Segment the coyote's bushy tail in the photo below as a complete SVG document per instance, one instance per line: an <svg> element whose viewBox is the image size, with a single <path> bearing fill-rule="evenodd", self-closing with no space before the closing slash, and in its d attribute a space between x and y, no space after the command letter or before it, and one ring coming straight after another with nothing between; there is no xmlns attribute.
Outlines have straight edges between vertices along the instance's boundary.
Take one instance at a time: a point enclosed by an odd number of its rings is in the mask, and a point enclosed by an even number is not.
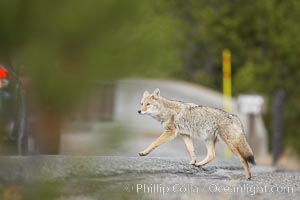
<svg viewBox="0 0 300 200"><path fill-rule="evenodd" d="M247 162L252 164L255 165L256 165L256 163L253 155L251 156L250 156L246 158Z"/></svg>
<svg viewBox="0 0 300 200"><path fill-rule="evenodd" d="M253 152L247 140L241 123L239 119L237 117L233 119L236 126L227 125L221 132L220 135L224 142L225 142L232 152L236 154L249 163L253 164L254 165L256 164L255 161Z"/></svg>
<svg viewBox="0 0 300 200"><path fill-rule="evenodd" d="M249 181L251 178L251 174L248 163L250 163L255 165L255 161L254 157L253 152L247 140L241 123L238 117L232 117L230 121L225 123L221 125L219 134L223 140L234 154L236 154L240 160L246 173L246 177Z"/></svg>
<svg viewBox="0 0 300 200"><path fill-rule="evenodd" d="M255 161L254 157L253 152L245 136L245 134L241 134L240 136L239 134L240 141L237 145L237 150L242 157L249 163L253 164L254 165L256 164Z"/></svg>

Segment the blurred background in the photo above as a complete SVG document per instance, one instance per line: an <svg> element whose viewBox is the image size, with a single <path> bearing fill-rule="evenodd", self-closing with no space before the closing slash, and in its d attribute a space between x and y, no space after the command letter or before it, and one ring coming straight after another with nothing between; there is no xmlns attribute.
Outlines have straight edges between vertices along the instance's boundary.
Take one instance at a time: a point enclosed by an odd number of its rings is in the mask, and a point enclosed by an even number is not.
<svg viewBox="0 0 300 200"><path fill-rule="evenodd" d="M224 106L223 89L226 79L230 84L229 96L230 112L236 113L242 119L249 142L253 148L259 164L276 164L281 167L299 169L300 142L300 91L297 85L300 80L299 60L300 50L300 29L298 25L300 16L300 2L296 0L285 1L271 0L255 0L247 2L239 0L222 1L218 0L176 0L168 1L158 0L146 1L132 0L124 1L110 0L96 1L92 0L76 1L1 0L0 5L0 111L1 154L6 155L27 155L50 154L77 155L110 155L135 156L163 131L161 125L151 118L138 115L139 103L145 89L151 91L159 86L163 97L220 108ZM182 141L175 140L154 151L150 156L188 156ZM224 73L224 49L231 53L231 71ZM218 148L217 154L231 160L231 153L221 144ZM203 157L206 151L201 142L195 142L196 154Z"/></svg>

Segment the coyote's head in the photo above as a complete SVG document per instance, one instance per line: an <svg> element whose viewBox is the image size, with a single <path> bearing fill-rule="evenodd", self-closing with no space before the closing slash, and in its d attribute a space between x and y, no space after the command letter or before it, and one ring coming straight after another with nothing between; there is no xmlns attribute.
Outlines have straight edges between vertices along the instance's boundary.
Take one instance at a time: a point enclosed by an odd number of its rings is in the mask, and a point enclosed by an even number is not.
<svg viewBox="0 0 300 200"><path fill-rule="evenodd" d="M141 102L141 107L138 111L139 114L147 114L152 116L155 115L159 114L160 110L161 110L161 106L162 106L160 102L160 91L158 88L151 94L147 91L144 92Z"/></svg>

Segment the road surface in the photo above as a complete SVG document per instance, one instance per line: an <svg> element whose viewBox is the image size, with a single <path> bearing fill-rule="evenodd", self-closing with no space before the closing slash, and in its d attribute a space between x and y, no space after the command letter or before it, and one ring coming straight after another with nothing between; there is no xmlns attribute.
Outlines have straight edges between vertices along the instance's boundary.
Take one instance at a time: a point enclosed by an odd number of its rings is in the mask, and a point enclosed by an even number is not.
<svg viewBox="0 0 300 200"><path fill-rule="evenodd" d="M46 199L46 195L49 199L79 199L83 200L110 199L210 199L286 199L296 199L300 194L300 171L284 171L269 167L255 166L250 167L254 178L250 181L246 181L242 167L238 161L229 161L217 159L207 166L200 168L189 165L187 158L151 157L86 156L32 156L30 157L0 157L0 191L2 191L3 199L9 199L10 195L14 195L20 199Z"/></svg>

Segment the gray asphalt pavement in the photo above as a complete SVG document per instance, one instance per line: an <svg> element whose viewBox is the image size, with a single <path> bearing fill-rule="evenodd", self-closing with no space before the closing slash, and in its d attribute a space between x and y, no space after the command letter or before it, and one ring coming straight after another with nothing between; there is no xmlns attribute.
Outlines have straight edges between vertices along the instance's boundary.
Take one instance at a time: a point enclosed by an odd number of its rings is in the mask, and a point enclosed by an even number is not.
<svg viewBox="0 0 300 200"><path fill-rule="evenodd" d="M230 161L217 159L207 166L200 168L195 167L188 164L188 158L148 157L86 156L34 156L30 157L0 157L0 190L4 195L13 188L15 193L19 193L29 199L40 199L45 195L54 197L49 199L87 199L91 200L98 199L254 199L296 199L300 194L300 171L285 171L270 167L252 166L251 169L253 176L252 181L246 181L242 167L238 161Z"/></svg>

